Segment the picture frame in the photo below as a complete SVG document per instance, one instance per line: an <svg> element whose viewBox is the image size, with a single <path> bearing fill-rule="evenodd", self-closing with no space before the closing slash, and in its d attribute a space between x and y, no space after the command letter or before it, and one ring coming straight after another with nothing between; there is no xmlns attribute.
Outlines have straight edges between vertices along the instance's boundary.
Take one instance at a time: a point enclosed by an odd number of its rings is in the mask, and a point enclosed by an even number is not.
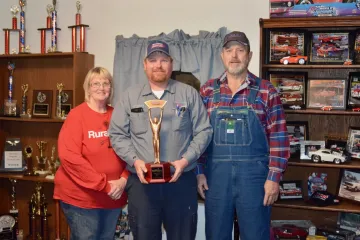
<svg viewBox="0 0 360 240"><path fill-rule="evenodd" d="M311 160L310 155L309 157L309 152L318 150L325 147L325 141L304 141L301 143L300 150L300 159L303 160Z"/></svg>
<svg viewBox="0 0 360 240"><path fill-rule="evenodd" d="M348 136L347 145L346 149L349 154L352 157L350 158L360 159L360 129L359 127L355 127L351 126L349 128Z"/></svg>
<svg viewBox="0 0 360 240"><path fill-rule="evenodd" d="M328 106L335 110L346 110L346 103L347 81L344 79L309 79L307 89L307 101L306 108L321 109Z"/></svg>
<svg viewBox="0 0 360 240"><path fill-rule="evenodd" d="M337 225L342 229L353 231L357 234L355 235L360 235L360 214L356 213L344 212L339 212L338 216Z"/></svg>
<svg viewBox="0 0 360 240"><path fill-rule="evenodd" d="M309 134L308 123L307 121L287 121L286 125L287 127L287 131L289 135L290 147L290 153L292 158L298 158L300 157L300 153L301 143L308 139Z"/></svg>
<svg viewBox="0 0 360 240"><path fill-rule="evenodd" d="M336 151L341 151L345 152L346 151L347 141L348 140L347 136L326 135L325 135L325 148Z"/></svg>
<svg viewBox="0 0 360 240"><path fill-rule="evenodd" d="M349 51L350 39L350 32L343 31L345 32L314 32L310 33L309 62L313 64L319 63L334 64L343 64L346 60L350 58L350 49Z"/></svg>
<svg viewBox="0 0 360 240"><path fill-rule="evenodd" d="M353 110L354 111L360 111L360 73L358 72L350 72L349 74L349 78L348 97L347 106L348 108Z"/></svg>
<svg viewBox="0 0 360 240"><path fill-rule="evenodd" d="M355 34L354 47L354 60L355 60L354 62L358 64L359 62L360 64L360 32L358 32Z"/></svg>
<svg viewBox="0 0 360 240"><path fill-rule="evenodd" d="M302 55L306 54L306 41L305 43L306 35L306 31L294 30L291 31L287 30L275 29L277 30L269 30L269 41L266 41L269 43L268 50L268 63L280 63L280 59L286 56L295 55Z"/></svg>
<svg viewBox="0 0 360 240"><path fill-rule="evenodd" d="M34 118L50 118L52 113L53 94L53 90L33 90L33 99L32 114Z"/></svg>
<svg viewBox="0 0 360 240"><path fill-rule="evenodd" d="M306 105L306 90L307 72L268 72L268 79L274 86L278 90L284 109L294 109L292 110L304 109Z"/></svg>
<svg viewBox="0 0 360 240"><path fill-rule="evenodd" d="M303 195L302 182L301 180L296 180L292 181L280 181L279 186L280 190L279 191L279 199L282 200L299 199L303 199Z"/></svg>
<svg viewBox="0 0 360 240"><path fill-rule="evenodd" d="M339 182L338 192L338 196L341 198L353 201L360 203L360 172L359 170L347 169L343 169L341 173L340 184Z"/></svg>

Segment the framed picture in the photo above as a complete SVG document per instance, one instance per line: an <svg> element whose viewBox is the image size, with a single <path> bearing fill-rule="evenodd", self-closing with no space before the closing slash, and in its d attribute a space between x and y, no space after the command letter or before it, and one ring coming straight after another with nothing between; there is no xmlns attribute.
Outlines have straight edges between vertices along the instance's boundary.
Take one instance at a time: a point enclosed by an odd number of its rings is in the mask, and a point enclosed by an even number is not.
<svg viewBox="0 0 360 240"><path fill-rule="evenodd" d="M301 143L300 150L300 159L305 160L311 160L310 153L318 150L325 147L325 141L304 141Z"/></svg>
<svg viewBox="0 0 360 240"><path fill-rule="evenodd" d="M315 191L326 191L327 189L327 182L328 178L327 177L327 173L317 172L313 172L308 175L307 184L308 190L308 194L309 198Z"/></svg>
<svg viewBox="0 0 360 240"><path fill-rule="evenodd" d="M336 64L343 63L349 58L349 44L350 32L312 32L311 35L311 40L310 55L309 62L314 63L332 63Z"/></svg>
<svg viewBox="0 0 360 240"><path fill-rule="evenodd" d="M346 151L347 140L347 136L340 136L330 135L326 135L325 138L325 148L330 149L334 151Z"/></svg>
<svg viewBox="0 0 360 240"><path fill-rule="evenodd" d="M277 88L284 108L287 109L295 109L293 110L305 108L305 100L307 72L269 72L269 79L273 85Z"/></svg>
<svg viewBox="0 0 360 240"><path fill-rule="evenodd" d="M349 75L349 82L348 101L348 108L353 109L353 111L360 111L360 73L358 72L350 72Z"/></svg>
<svg viewBox="0 0 360 240"><path fill-rule="evenodd" d="M281 181L279 184L280 191L279 192L279 199L283 200L284 199L301 199L303 198L302 183L300 180L297 180L293 181Z"/></svg>
<svg viewBox="0 0 360 240"><path fill-rule="evenodd" d="M328 106L336 110L344 110L346 107L346 80L338 79L311 79L308 81L307 94L307 108L315 108L320 109L326 106Z"/></svg>
<svg viewBox="0 0 360 240"><path fill-rule="evenodd" d="M355 37L354 46L354 55L355 61L353 62L357 63L360 63L360 32L357 32Z"/></svg>
<svg viewBox="0 0 360 240"><path fill-rule="evenodd" d="M338 195L339 197L360 202L360 172L353 170L345 169L342 171L341 182L340 180Z"/></svg>
<svg viewBox="0 0 360 240"><path fill-rule="evenodd" d="M269 38L268 57L269 55L268 61L271 63L279 63L281 58L292 55L305 55L305 32L297 31L281 31L279 30L273 31L271 29Z"/></svg>
<svg viewBox="0 0 360 240"><path fill-rule="evenodd" d="M360 214L356 213L340 212L338 216L338 219L337 224L340 228L348 230L353 231L358 235L360 235Z"/></svg>
<svg viewBox="0 0 360 240"><path fill-rule="evenodd" d="M350 127L349 130L347 144L347 150L351 157L354 158L360 159L360 128L356 127Z"/></svg>
<svg viewBox="0 0 360 240"><path fill-rule="evenodd" d="M303 140L308 140L308 134L309 136L308 129L308 122L304 121L287 121L287 131L289 135L290 145L290 149L291 157L300 157L300 149L301 143L305 141Z"/></svg>

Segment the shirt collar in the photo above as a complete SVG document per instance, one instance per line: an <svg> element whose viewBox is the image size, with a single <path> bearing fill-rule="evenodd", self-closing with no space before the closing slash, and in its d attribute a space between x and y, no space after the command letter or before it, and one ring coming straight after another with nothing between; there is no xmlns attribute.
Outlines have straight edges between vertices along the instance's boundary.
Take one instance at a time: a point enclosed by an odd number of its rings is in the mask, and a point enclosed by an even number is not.
<svg viewBox="0 0 360 240"><path fill-rule="evenodd" d="M167 86L165 90L164 91L164 92L175 93L175 82L176 80L169 79L168 85ZM144 83L143 91L142 89L141 95L144 96L152 94L152 91L149 83L148 81L145 85Z"/></svg>
<svg viewBox="0 0 360 240"><path fill-rule="evenodd" d="M255 80L256 76L250 72L248 70L248 73L244 82L239 88L242 89L247 87L248 86L255 84ZM217 80L221 82L219 83L223 83L227 84L227 75L226 71L220 76L221 77ZM245 85L247 86L244 86Z"/></svg>

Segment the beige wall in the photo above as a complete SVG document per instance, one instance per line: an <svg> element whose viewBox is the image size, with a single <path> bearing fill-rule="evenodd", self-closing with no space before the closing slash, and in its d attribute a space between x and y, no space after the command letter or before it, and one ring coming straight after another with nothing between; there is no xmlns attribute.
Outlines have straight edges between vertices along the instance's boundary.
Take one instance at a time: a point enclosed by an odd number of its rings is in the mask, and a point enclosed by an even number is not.
<svg viewBox="0 0 360 240"><path fill-rule="evenodd" d="M254 56L249 69L258 75L259 61L259 18L268 18L269 0L224 0L220 1L210 0L183 0L179 1L159 0L152 1L146 0L82 0L83 7L82 14L82 22L91 26L88 32L86 48L88 52L95 54L95 64L108 68L112 73L115 44L115 36L121 34L128 38L135 33L139 36L146 37L158 34L162 32L168 33L175 29L181 29L190 34L197 34L199 30L216 31L223 26L231 30L240 30L245 32L250 39ZM30 45L32 53L40 53L40 34L37 28L45 27L46 21L46 5L52 2L52 0L29 0L26 9L26 44ZM59 50L65 52L71 51L71 32L67 27L74 24L76 11L75 0L58 0L58 25L61 29L58 40ZM19 0L0 0L0 28L10 28L12 16L9 9L13 4L18 4ZM12 34L11 49L18 46L17 33ZM3 34L0 38L0 54L4 54L4 39Z"/></svg>

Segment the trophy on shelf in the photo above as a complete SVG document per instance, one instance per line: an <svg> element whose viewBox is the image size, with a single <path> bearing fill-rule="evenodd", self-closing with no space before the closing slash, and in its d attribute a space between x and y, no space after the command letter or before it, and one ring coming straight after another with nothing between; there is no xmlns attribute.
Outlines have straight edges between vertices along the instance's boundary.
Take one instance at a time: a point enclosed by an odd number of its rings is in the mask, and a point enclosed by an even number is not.
<svg viewBox="0 0 360 240"><path fill-rule="evenodd" d="M19 211L16 207L16 187L17 181L18 180L9 178L9 180L11 183L11 208L9 212L11 216L15 219L15 224L12 230L15 237L17 230L18 232L18 215Z"/></svg>
<svg viewBox="0 0 360 240"><path fill-rule="evenodd" d="M25 147L24 150L26 161L27 170L26 171L24 174L24 175L29 176L35 176L40 175L36 173L33 164L33 160L32 158L33 148L29 145Z"/></svg>
<svg viewBox="0 0 360 240"><path fill-rule="evenodd" d="M15 66L16 65L12 62L9 62L8 65L9 74L8 85L8 97L4 102L4 115L6 116L10 116L14 117L17 116L17 109L16 105L17 101L13 99L13 77Z"/></svg>
<svg viewBox="0 0 360 240"><path fill-rule="evenodd" d="M17 15L20 10L19 7L20 6L14 5L10 8L10 10L13 16L12 21L12 28L13 30L17 30Z"/></svg>
<svg viewBox="0 0 360 240"><path fill-rule="evenodd" d="M40 156L36 156L38 165L38 170L37 168L36 173L40 174L41 175L45 175L49 172L46 170L45 171L46 167L47 157L44 156L44 152L46 148L47 142L45 141L37 141L36 143L40 152Z"/></svg>
<svg viewBox="0 0 360 240"><path fill-rule="evenodd" d="M53 10L54 12L54 8L53 5L49 4L48 4L46 8L48 16L47 17L46 24L46 28L51 28L52 16L51 17Z"/></svg>
<svg viewBox="0 0 360 240"><path fill-rule="evenodd" d="M160 133L161 125L163 114L164 107L167 101L163 100L150 100L145 102L148 108L148 113L150 124L152 130L153 136L153 140L154 156L155 160L154 163L146 163L147 172L145 175L145 179L150 183L162 183L167 182L171 179L171 175L170 168L171 164L168 162L160 162ZM159 117L152 117L152 111L156 109L160 109Z"/></svg>
<svg viewBox="0 0 360 240"><path fill-rule="evenodd" d="M19 53L26 53L25 50L25 12L26 0L19 0L20 10L20 25L19 42Z"/></svg>
<svg viewBox="0 0 360 240"><path fill-rule="evenodd" d="M27 113L27 95L26 95L28 91L29 85L27 84L22 84L21 87L23 95L22 96L22 105L20 117L25 118L29 118L29 115Z"/></svg>
<svg viewBox="0 0 360 240"><path fill-rule="evenodd" d="M56 97L56 117L62 119L62 99L64 84L62 83L57 83L57 87L58 93Z"/></svg>
<svg viewBox="0 0 360 240"><path fill-rule="evenodd" d="M85 45L86 37L85 32L87 27L88 29L89 25L81 24L81 16L80 12L82 8L82 5L80 1L78 1L76 2L76 6L77 12L75 18L75 25L69 26L68 29L69 27L72 31L72 52L86 52L85 49ZM80 36L80 47L77 46L77 31L79 28Z"/></svg>
<svg viewBox="0 0 360 240"><path fill-rule="evenodd" d="M45 177L48 179L54 179L57 168L56 167L56 163L55 152L56 148L55 145L53 145L52 150L52 152L50 160L48 162L48 171L50 174Z"/></svg>

